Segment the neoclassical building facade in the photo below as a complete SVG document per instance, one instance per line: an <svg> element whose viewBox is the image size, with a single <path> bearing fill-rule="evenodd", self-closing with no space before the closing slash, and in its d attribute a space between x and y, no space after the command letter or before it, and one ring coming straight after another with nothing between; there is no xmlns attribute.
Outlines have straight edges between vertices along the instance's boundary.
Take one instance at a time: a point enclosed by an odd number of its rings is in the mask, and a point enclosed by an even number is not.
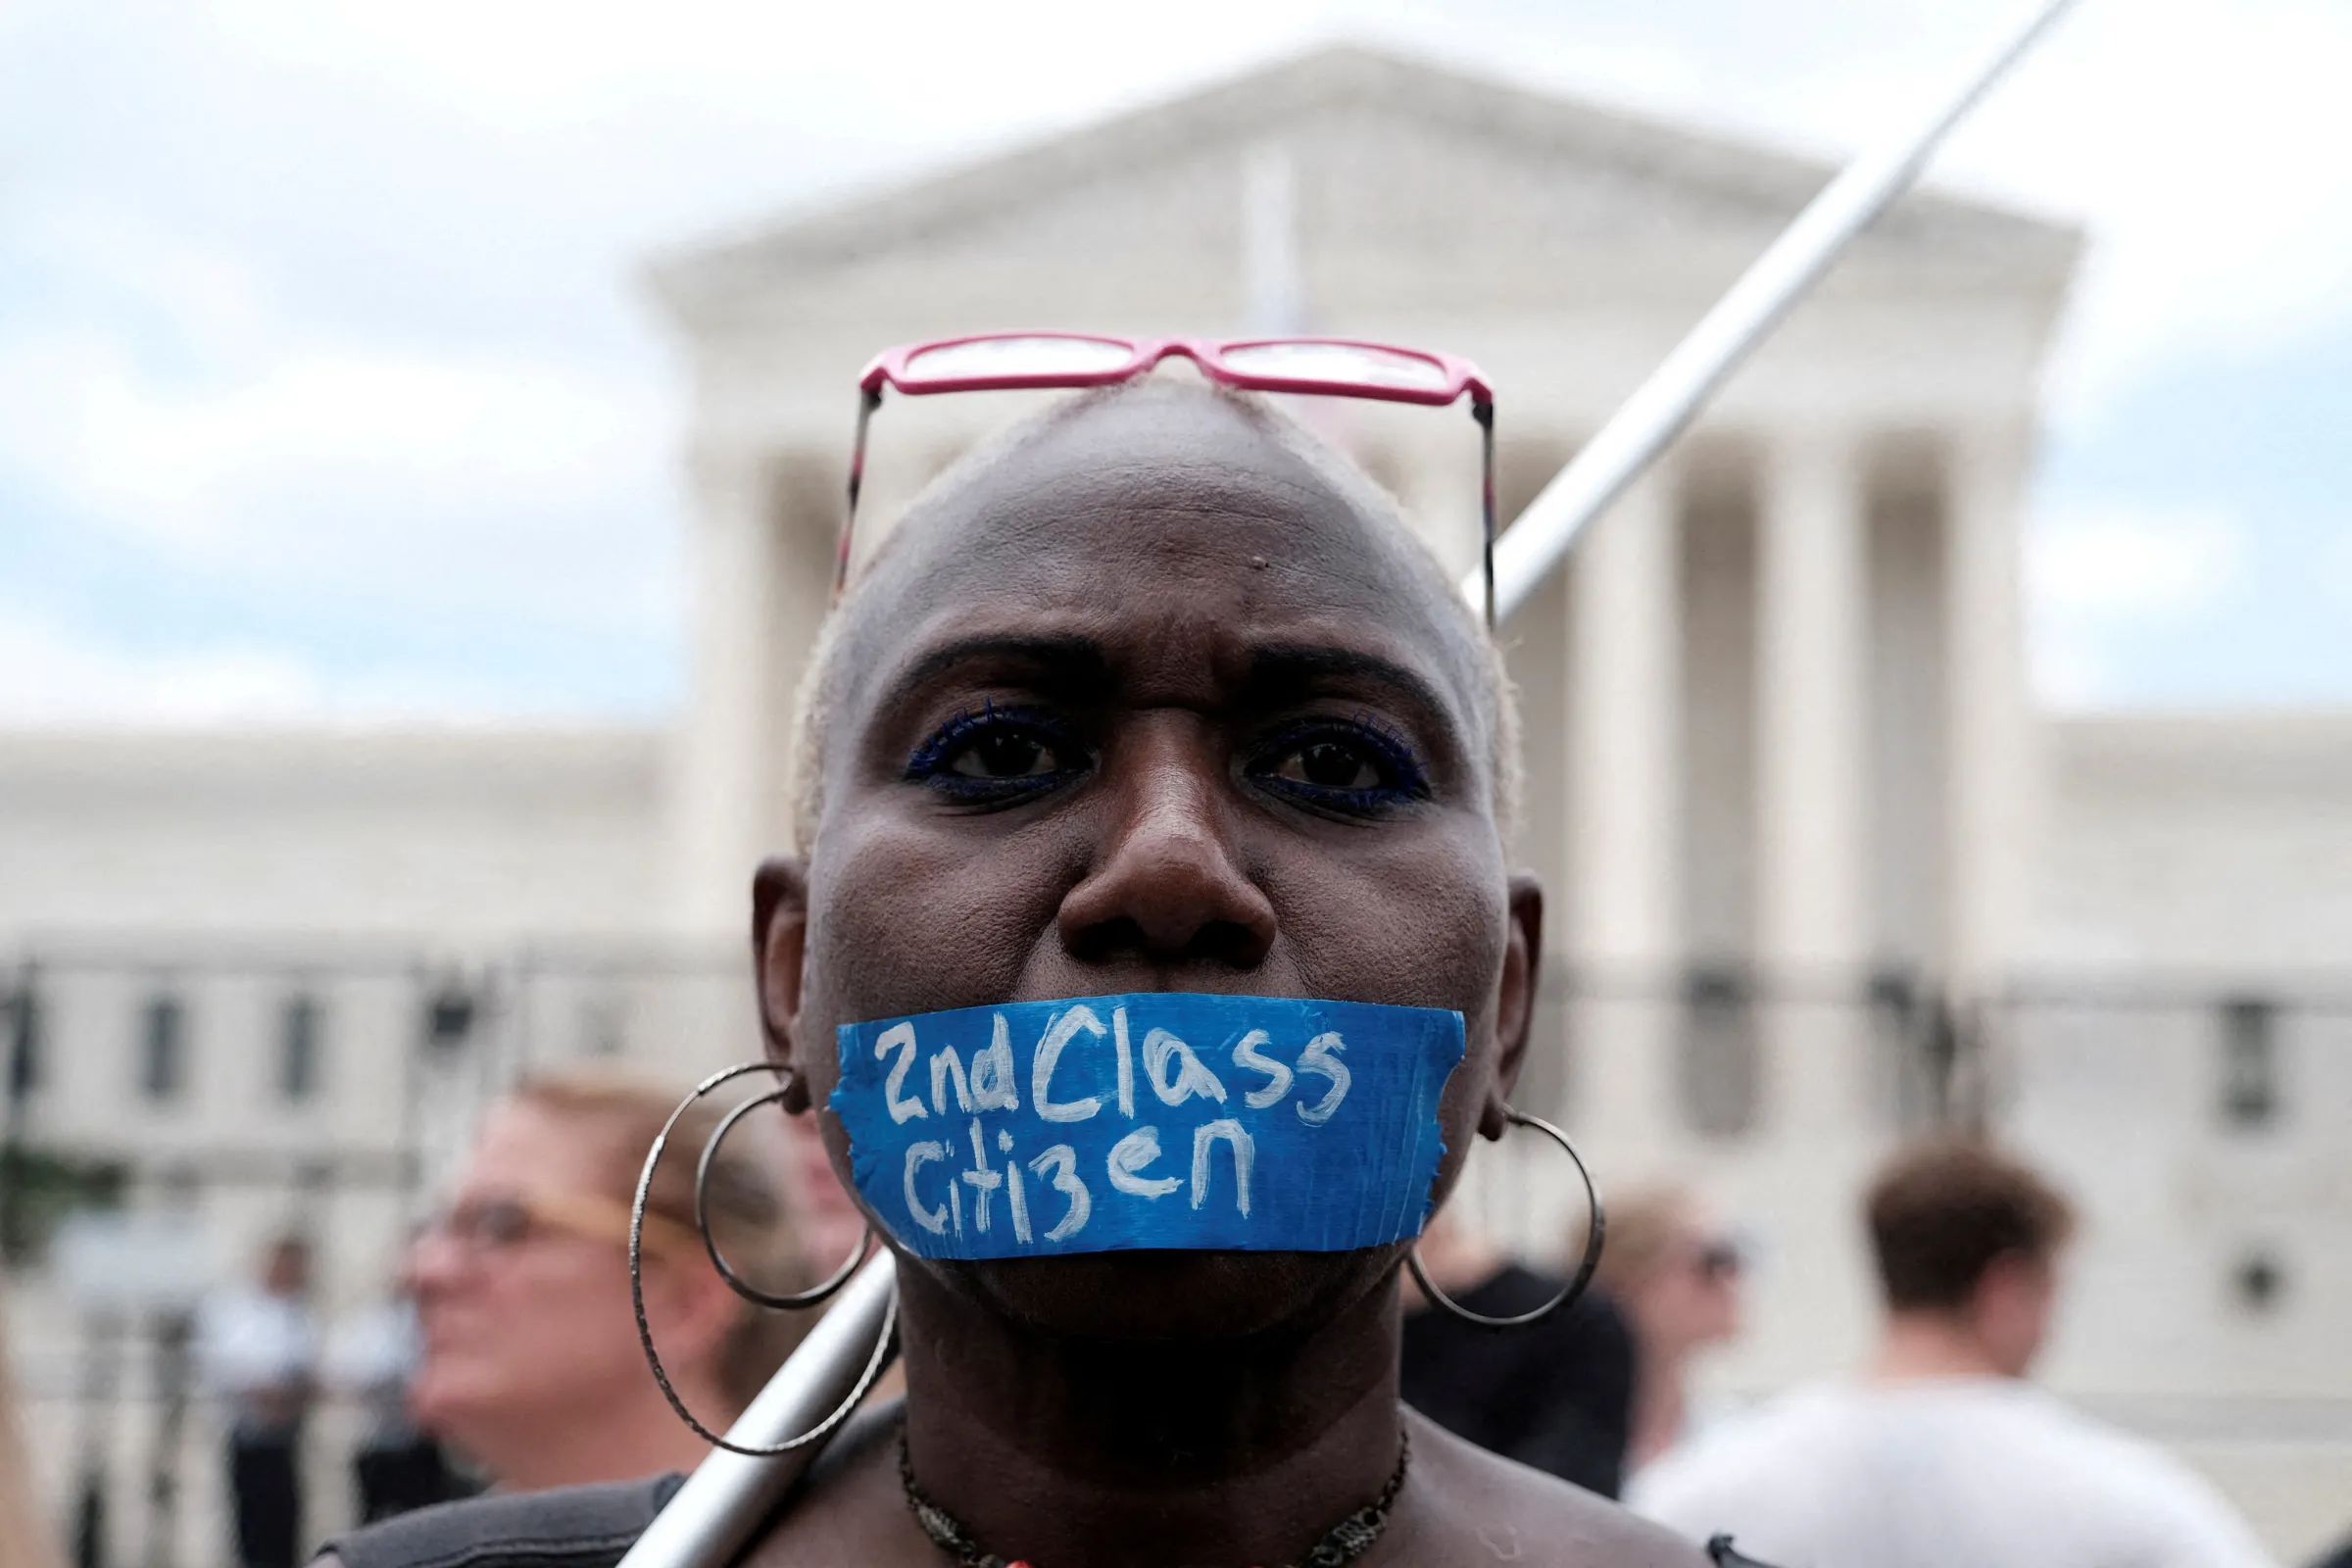
<svg viewBox="0 0 2352 1568"><path fill-rule="evenodd" d="M2352 1170L2327 1130L2352 1110L2352 1041L2328 977L2352 894L2352 720L2323 714L2060 721L2034 712L2024 684L2020 553L2041 364L2081 249L2068 227L1926 193L1880 223L1504 633L1526 721L1528 791L1517 854L1549 889L1547 1005L1521 1102L1568 1121L1607 1184L1672 1175L1701 1182L1751 1231L1759 1255L1751 1332L1713 1371L1747 1394L1850 1365L1873 1311L1852 1205L1862 1173L1902 1133L1943 1114L1984 1119L2061 1173L2092 1217L2053 1380L2184 1451L2239 1495L2283 1553L2318 1543L2352 1487L2352 1349L2328 1310L2352 1288ZM690 384L682 487L693 572L691 698L674 730L361 736L0 736L0 959L41 1019L14 1125L122 1164L133 1208L193 1216L222 1269L292 1214L323 1230L338 1302L364 1298L488 1091L529 1061L614 1054L684 1076L755 1050L741 942L750 866L790 838L783 777L795 688L826 603L860 367L882 345L979 330L1038 327L1149 334L1304 330L1439 348L1475 359L1497 388L1502 514L1521 508L1829 174L1812 164L1355 49L1330 49L963 169L664 254L640 279ZM1453 565L1475 559L1478 453L1462 410L1302 411L1381 480ZM873 423L871 529L1018 399L888 400ZM1556 1251L1575 1209L1568 1174L1511 1146L1482 1152L1465 1204L1524 1248ZM24 1276L17 1324L36 1358L71 1354L74 1282Z"/></svg>

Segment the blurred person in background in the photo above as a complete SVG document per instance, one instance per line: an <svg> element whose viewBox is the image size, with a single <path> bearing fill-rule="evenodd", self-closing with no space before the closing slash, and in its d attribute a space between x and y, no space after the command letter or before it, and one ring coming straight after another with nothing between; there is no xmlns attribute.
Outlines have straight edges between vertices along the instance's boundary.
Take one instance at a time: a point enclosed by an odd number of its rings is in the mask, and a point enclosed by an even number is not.
<svg viewBox="0 0 2352 1568"><path fill-rule="evenodd" d="M329 1388L355 1398L366 1413L367 1428L352 1460L358 1518L365 1524L467 1494L475 1489L451 1470L439 1443L416 1423L410 1402L411 1385L422 1361L422 1339L414 1302L405 1289L398 1289L330 1335L324 1360L324 1382Z"/></svg>
<svg viewBox="0 0 2352 1568"><path fill-rule="evenodd" d="M2059 1259L2074 1224L2068 1202L2030 1168L1974 1141L1936 1140L1902 1151L1881 1173L1868 1195L1867 1218L1887 1314L1875 1361L1864 1379L1793 1392L1749 1415L1728 1421L1636 1476L1631 1504L1694 1539L1737 1530L1744 1550L1807 1568L2257 1568L2269 1562L2248 1530L2204 1481L2153 1447L2089 1420L2025 1380L2046 1338L2059 1289Z"/></svg>
<svg viewBox="0 0 2352 1568"><path fill-rule="evenodd" d="M1740 1328L1742 1252L1720 1219L1694 1192L1679 1185L1642 1189L1610 1202L1605 1245L1597 1277L1627 1320L1635 1346L1636 1376L1628 1473L1638 1472L1705 1424L1694 1420L1688 1378L1690 1361L1699 1350L1734 1338Z"/></svg>
<svg viewBox="0 0 2352 1568"><path fill-rule="evenodd" d="M1635 1378L1635 1343L1605 1290L1595 1288L1538 1325L1502 1333L1463 1321L1425 1300L1408 1275L1401 1277L1404 1304L1400 1392L1405 1402L1451 1432L1487 1449L1613 1498L1618 1495L1624 1476ZM1436 1288L1469 1311L1498 1318L1537 1309L1556 1295L1565 1283L1514 1260L1456 1214L1442 1210L1427 1226L1419 1244L1423 1264Z"/></svg>
<svg viewBox="0 0 2352 1568"><path fill-rule="evenodd" d="M859 1250L866 1234L867 1219L834 1172L813 1113L782 1117L782 1196L803 1254L812 1268L827 1276Z"/></svg>
<svg viewBox="0 0 2352 1568"><path fill-rule="evenodd" d="M709 1449L668 1408L643 1358L632 1312L627 1254L630 1201L644 1155L673 1107L670 1093L604 1075L530 1077L488 1114L468 1165L443 1212L413 1245L406 1267L423 1334L423 1359L410 1396L419 1424L482 1469L496 1489L525 1491L691 1469ZM695 1165L721 1113L699 1103L680 1119L650 1193L643 1236L645 1307L654 1340L678 1395L706 1425L724 1431L803 1335L808 1315L765 1311L739 1297L713 1269L695 1225ZM800 1289L807 1281L782 1209L771 1151L763 1157L750 1126L739 1127L714 1159L708 1195L712 1234L741 1277L770 1292Z"/></svg>
<svg viewBox="0 0 2352 1568"><path fill-rule="evenodd" d="M5 1320L4 1300L0 1300L0 1562L11 1568L57 1568L56 1540L37 1504L31 1472L17 1410Z"/></svg>
<svg viewBox="0 0 2352 1568"><path fill-rule="evenodd" d="M313 1254L306 1239L292 1234L279 1237L268 1250L258 1285L224 1290L205 1302L196 1327L198 1363L208 1390L225 1401L230 1413L229 1466L238 1554L242 1568L293 1568L301 1556L301 1490L299 1452L303 1426L316 1392L320 1337L309 1302Z"/></svg>

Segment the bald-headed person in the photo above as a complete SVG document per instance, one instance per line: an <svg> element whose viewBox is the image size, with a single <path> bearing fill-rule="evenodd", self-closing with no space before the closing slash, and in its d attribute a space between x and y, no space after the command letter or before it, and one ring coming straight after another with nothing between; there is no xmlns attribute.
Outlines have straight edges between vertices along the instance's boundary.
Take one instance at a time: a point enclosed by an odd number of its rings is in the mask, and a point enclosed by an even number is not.
<svg viewBox="0 0 2352 1568"><path fill-rule="evenodd" d="M1517 763L1513 704L1494 641L1385 494L1260 401L1165 374L1077 396L974 455L934 484L852 582L824 631L804 696L795 853L760 866L753 895L759 1001L771 1058L794 1073L788 1111L816 1114L835 1171L897 1253L906 1396L853 1423L741 1559L760 1566L1025 1564L1040 1568L1322 1563L1683 1568L1745 1560L1688 1544L1587 1492L1472 1447L1399 1403L1399 1269L1425 1212L1451 1190L1474 1138L1502 1136L1535 1003L1544 899L1504 858ZM343 1541L348 1566L606 1562L667 1494L653 1487L470 1504Z"/></svg>

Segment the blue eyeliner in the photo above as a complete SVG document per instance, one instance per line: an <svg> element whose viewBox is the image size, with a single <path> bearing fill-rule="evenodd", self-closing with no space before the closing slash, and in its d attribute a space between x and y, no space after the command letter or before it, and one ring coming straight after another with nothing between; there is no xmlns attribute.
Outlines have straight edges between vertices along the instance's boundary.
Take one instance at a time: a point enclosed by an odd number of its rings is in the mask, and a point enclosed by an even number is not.
<svg viewBox="0 0 2352 1568"><path fill-rule="evenodd" d="M1362 814L1429 799L1431 794L1427 773L1410 742L1372 714L1360 712L1348 719L1313 718L1288 724L1258 749L1249 774L1259 785L1309 805L1352 814ZM1370 750L1376 769L1388 774L1388 782L1361 788L1331 786L1275 776L1270 768L1302 748L1323 739Z"/></svg>

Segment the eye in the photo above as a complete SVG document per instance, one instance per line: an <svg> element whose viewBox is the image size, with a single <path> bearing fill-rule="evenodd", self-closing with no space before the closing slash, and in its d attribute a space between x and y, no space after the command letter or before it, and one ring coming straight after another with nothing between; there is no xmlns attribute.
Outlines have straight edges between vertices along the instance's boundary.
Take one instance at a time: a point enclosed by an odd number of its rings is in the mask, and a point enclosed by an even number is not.
<svg viewBox="0 0 2352 1568"><path fill-rule="evenodd" d="M1081 744L1053 716L1031 710L997 708L992 702L977 712L967 711L949 719L909 757L905 775L907 780L929 784L955 799L982 803L1007 803L1057 786L1084 770L1090 760Z"/></svg>
<svg viewBox="0 0 2352 1568"><path fill-rule="evenodd" d="M1383 782L1380 767L1359 749L1339 741L1325 740L1307 744L1289 753L1275 770L1273 776L1325 789L1359 790L1376 787Z"/></svg>
<svg viewBox="0 0 2352 1568"><path fill-rule="evenodd" d="M1318 720L1289 728L1261 747L1246 768L1247 775L1277 792L1317 807L1362 815L1430 796L1426 775L1409 743L1367 716L1348 720Z"/></svg>
<svg viewBox="0 0 2352 1568"><path fill-rule="evenodd" d="M1001 727L980 734L953 754L948 763L949 771L959 776L983 779L1014 779L1047 775L1059 770L1055 754L1044 740L1032 733Z"/></svg>

